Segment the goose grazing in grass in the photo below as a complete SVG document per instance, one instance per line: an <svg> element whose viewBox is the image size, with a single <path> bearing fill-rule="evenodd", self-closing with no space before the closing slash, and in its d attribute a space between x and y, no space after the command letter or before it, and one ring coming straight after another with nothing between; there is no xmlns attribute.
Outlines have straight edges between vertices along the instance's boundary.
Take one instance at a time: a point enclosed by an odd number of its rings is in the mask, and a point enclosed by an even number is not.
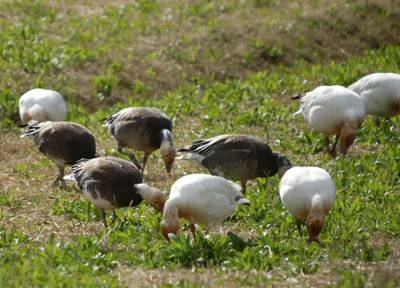
<svg viewBox="0 0 400 288"><path fill-rule="evenodd" d="M379 122L379 117L389 118L400 114L400 75L393 73L373 73L363 77L348 87L348 88L357 93L365 100L365 106L366 114L377 115L377 125Z"/></svg>
<svg viewBox="0 0 400 288"><path fill-rule="evenodd" d="M39 122L50 121L63 121L67 113L67 106L65 101L62 95L56 91L45 89L40 89L38 88L30 90L21 96L19 103L19 111L21 120L23 124L27 124L30 120L34 120Z"/></svg>
<svg viewBox="0 0 400 288"><path fill-rule="evenodd" d="M246 184L248 180L260 177L270 177L279 172L281 174L289 168L291 164L288 158L277 153L273 153L269 146L255 138L243 135L220 135L207 139L195 140L191 145L177 150L184 153L184 154L176 159L188 160L192 160L198 163L210 171L210 173L236 181L240 181L242 185L242 192L244 193L246 189Z"/></svg>
<svg viewBox="0 0 400 288"><path fill-rule="evenodd" d="M318 242L318 236L324 225L325 217L334 204L336 194L334 182L329 174L325 170L318 167L293 167L286 172L280 180L279 191L281 200L284 206L296 220L297 227L301 236L301 223L305 223L307 227L309 235L309 240Z"/></svg>
<svg viewBox="0 0 400 288"><path fill-rule="evenodd" d="M340 152L345 155L348 149L355 140L356 134L362 123L365 116L364 100L356 93L342 86L336 85L331 86L321 86L311 91L300 96L296 96L291 99L296 99L300 98L300 109L293 115L302 114L304 118L312 130L322 133L327 135L328 152L334 157L336 157L336 145L340 138ZM329 149L329 135L336 135L335 143Z"/></svg>
<svg viewBox="0 0 400 288"><path fill-rule="evenodd" d="M243 204L250 204L249 200L243 198L243 194L240 191L240 186L222 177L203 174L192 174L181 177L172 186L169 198L165 204L161 224L161 230L164 237L169 241L172 233L175 236L179 230L179 218L185 218L190 224L190 228L195 238L195 223L200 224L204 224L209 228L219 224L233 213L238 205Z"/></svg>
<svg viewBox="0 0 400 288"><path fill-rule="evenodd" d="M89 130L80 124L69 122L52 122L48 121L44 122L37 122L31 121L27 126L25 131L21 136L21 138L28 137L32 138L34 142L38 147L40 151L56 164L59 170L59 174L54 183L55 185L66 186L63 178L64 174L64 169L66 165L72 165L82 158L88 158L88 159L96 157L96 145L95 138Z"/></svg>
<svg viewBox="0 0 400 288"><path fill-rule="evenodd" d="M77 188L82 192L85 197L101 210L103 223L107 228L106 214L105 210L113 210L113 219L115 219L115 209L125 207L131 207L139 205L143 199L158 211L162 212L165 201L164 195L158 190L144 183L142 174L138 168L130 162L119 158L111 157L100 157L92 159L83 159L76 163L72 168L72 173L64 178L75 181Z"/></svg>
<svg viewBox="0 0 400 288"><path fill-rule="evenodd" d="M153 151L159 149L166 167L167 172L171 175L172 166L175 158L176 152L175 146L172 135L172 122L166 115L157 109L153 108L137 107L126 108L112 115L106 120L105 124L117 142L118 146L118 151L122 152L123 148L130 148L144 152L142 167L137 160L134 153L130 153L129 156L136 166L144 171L148 158Z"/></svg>

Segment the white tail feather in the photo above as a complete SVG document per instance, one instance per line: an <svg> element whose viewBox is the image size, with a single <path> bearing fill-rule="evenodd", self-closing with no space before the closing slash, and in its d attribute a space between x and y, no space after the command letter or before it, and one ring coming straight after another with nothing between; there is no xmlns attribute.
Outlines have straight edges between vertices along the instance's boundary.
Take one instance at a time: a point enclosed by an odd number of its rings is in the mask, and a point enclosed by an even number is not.
<svg viewBox="0 0 400 288"><path fill-rule="evenodd" d="M186 160L193 161L201 163L205 158L205 157L199 154L195 153L185 153L175 158L177 160Z"/></svg>
<svg viewBox="0 0 400 288"><path fill-rule="evenodd" d="M237 202L239 205L244 204L250 204L250 201L249 200L244 198L240 198Z"/></svg>
<svg viewBox="0 0 400 288"><path fill-rule="evenodd" d="M292 117L293 115L293 117L298 115L301 114L302 114L302 110L300 107L300 109L291 115Z"/></svg>
<svg viewBox="0 0 400 288"><path fill-rule="evenodd" d="M63 177L64 180L72 181L75 181L75 179L73 175L74 174L70 174Z"/></svg>

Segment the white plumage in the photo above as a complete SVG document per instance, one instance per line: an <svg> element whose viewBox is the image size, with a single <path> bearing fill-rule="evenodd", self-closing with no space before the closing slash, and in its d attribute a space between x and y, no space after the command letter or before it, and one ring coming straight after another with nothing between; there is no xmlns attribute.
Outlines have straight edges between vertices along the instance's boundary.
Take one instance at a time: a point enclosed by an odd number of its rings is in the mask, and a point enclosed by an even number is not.
<svg viewBox="0 0 400 288"><path fill-rule="evenodd" d="M25 124L31 120L35 120L40 122L49 121L63 121L67 113L67 108L66 103L62 95L56 91L45 89L41 89L37 88L29 91L22 95L19 101L19 110L21 121Z"/></svg>
<svg viewBox="0 0 400 288"><path fill-rule="evenodd" d="M190 174L179 179L172 185L170 195L165 205L161 225L162 233L168 241L170 233L176 234L179 230L179 218L185 218L191 225L192 231L194 235L194 223L205 224L208 228L220 223L232 214L238 205L243 204L250 204L249 200L243 198L241 191L241 186L234 183L222 177L205 174Z"/></svg>
<svg viewBox="0 0 400 288"><path fill-rule="evenodd" d="M317 167L293 167L287 171L281 179L279 187L279 192L281 200L284 206L298 222L305 222L308 228L310 240L316 240L319 233L322 228L324 222L325 216L333 206L335 200L336 192L334 183L330 175L324 169Z"/></svg>
<svg viewBox="0 0 400 288"><path fill-rule="evenodd" d="M357 131L360 127L365 116L364 100L356 93L342 86L336 85L332 86L320 86L301 97L300 104L300 108L294 115L301 113L312 130L328 135L336 135L336 140L330 151L334 157L336 154L336 144L340 138L340 150L345 155L348 149L354 141Z"/></svg>
<svg viewBox="0 0 400 288"><path fill-rule="evenodd" d="M366 114L375 115L388 118L400 114L400 75L393 73L374 73L364 76L348 87L350 89L359 94L365 101Z"/></svg>

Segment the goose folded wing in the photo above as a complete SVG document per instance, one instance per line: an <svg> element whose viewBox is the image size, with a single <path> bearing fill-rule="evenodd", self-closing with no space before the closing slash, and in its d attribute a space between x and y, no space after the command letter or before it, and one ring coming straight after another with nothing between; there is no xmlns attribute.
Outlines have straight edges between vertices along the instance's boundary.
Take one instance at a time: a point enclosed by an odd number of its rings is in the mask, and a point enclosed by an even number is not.
<svg viewBox="0 0 400 288"><path fill-rule="evenodd" d="M215 150L219 148L221 144L225 143L231 136L232 135L220 135L222 136L217 136L212 138L206 139L202 139L194 141L191 145L188 146L178 150L180 152L193 152L201 155L205 157L209 156L215 152Z"/></svg>

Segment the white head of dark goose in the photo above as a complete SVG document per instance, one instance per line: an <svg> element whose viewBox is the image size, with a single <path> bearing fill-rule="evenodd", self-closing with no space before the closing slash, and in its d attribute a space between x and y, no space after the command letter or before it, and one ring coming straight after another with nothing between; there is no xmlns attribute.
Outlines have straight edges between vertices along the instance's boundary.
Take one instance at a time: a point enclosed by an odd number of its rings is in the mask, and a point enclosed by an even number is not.
<svg viewBox="0 0 400 288"><path fill-rule="evenodd" d="M31 120L42 122L47 121L63 121L67 113L67 108L66 103L62 95L56 91L45 89L40 89L39 88L30 90L21 96L19 103L19 111L21 120L23 124L27 124Z"/></svg>
<svg viewBox="0 0 400 288"><path fill-rule="evenodd" d="M242 185L242 192L244 193L246 189L246 181L260 177L270 177L278 173L282 175L284 171L291 167L291 164L287 157L273 152L268 145L255 138L243 135L220 135L207 139L195 140L191 145L177 150L184 153L184 154L176 159L189 160L193 160L209 170L211 174L221 176L236 181L241 181Z"/></svg>
<svg viewBox="0 0 400 288"><path fill-rule="evenodd" d="M376 115L378 124L378 117L390 118L400 114L400 74L390 73L373 73L363 77L348 87L351 90L359 94L364 99L365 103L366 114Z"/></svg>
<svg viewBox="0 0 400 288"><path fill-rule="evenodd" d="M175 182L172 186L169 198L165 204L161 224L161 230L164 237L169 241L171 234L177 235L179 228L179 218L185 218L189 223L194 237L195 235L195 228L194 224L203 224L210 228L219 224L233 213L239 204L250 204L249 200L243 198L240 186L222 177L205 174L191 174L182 177Z"/></svg>
<svg viewBox="0 0 400 288"><path fill-rule="evenodd" d="M357 130L360 128L365 116L364 100L356 93L342 86L336 85L332 86L321 86L303 95L294 97L293 99L300 98L300 109L293 115L302 114L304 118L312 130L322 133L327 135L328 150L334 158L336 155L336 144L340 138L340 152L345 155L348 149L354 141L356 136ZM329 135L337 135L333 146L329 149Z"/></svg>
<svg viewBox="0 0 400 288"><path fill-rule="evenodd" d="M60 122L52 122L48 121L39 123L32 120L27 126L25 131L21 136L21 138L30 137L38 147L40 151L56 164L59 170L59 174L54 183L62 186L66 185L63 178L64 174L64 169L66 165L72 165L82 158L86 158L88 159L96 157L96 142L94 137L88 129L78 123L58 121Z"/></svg>
<svg viewBox="0 0 400 288"><path fill-rule="evenodd" d="M130 107L122 110L112 115L106 120L105 124L117 142L119 151L122 152L123 148L130 148L144 152L143 161L141 166L133 153L128 154L135 165L144 171L148 158L152 152L159 149L166 167L167 171L170 175L176 152L175 146L172 135L172 122L167 116L156 108L138 107Z"/></svg>
<svg viewBox="0 0 400 288"><path fill-rule="evenodd" d="M301 223L305 222L308 230L310 241L318 241L318 236L323 227L325 221L325 217L333 206L335 200L336 192L334 183L330 175L324 169L317 167L293 167L287 171L280 180L279 191L280 197L283 205L296 220L297 227L301 236Z"/></svg>
<svg viewBox="0 0 400 288"><path fill-rule="evenodd" d="M113 210L124 207L131 207L139 205L143 199L158 211L162 212L165 201L164 195L158 190L144 183L142 174L135 165L128 161L119 158L111 157L100 157L92 159L82 159L72 167L72 173L64 178L75 181L77 187L83 194L86 198L102 211L103 224L107 227L106 216L105 210Z"/></svg>

